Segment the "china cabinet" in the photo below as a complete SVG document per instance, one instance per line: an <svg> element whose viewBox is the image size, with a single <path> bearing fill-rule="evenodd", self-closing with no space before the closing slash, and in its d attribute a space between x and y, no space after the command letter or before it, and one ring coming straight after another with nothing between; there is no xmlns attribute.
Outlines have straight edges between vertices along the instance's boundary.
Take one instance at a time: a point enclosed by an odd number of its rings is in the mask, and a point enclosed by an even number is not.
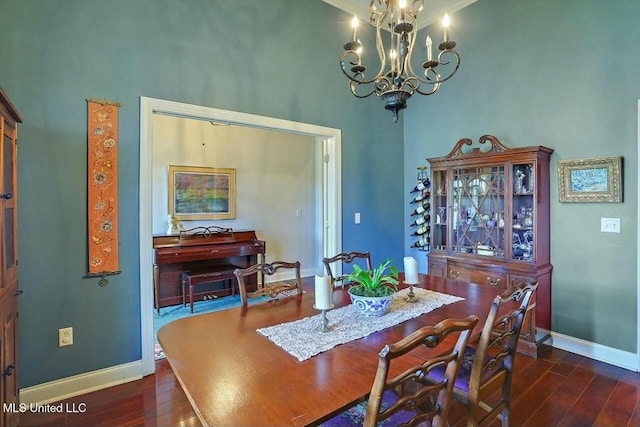
<svg viewBox="0 0 640 427"><path fill-rule="evenodd" d="M539 285L522 330L519 348L521 352L536 357L541 343L547 340L551 324L551 272L549 241L550 237L550 205L549 160L553 150L542 146L507 148L495 136L485 135L480 138L476 147L470 139L461 139L449 154L443 157L427 159L431 167L431 250L428 256L428 270L431 275L468 281L496 288L497 294L522 280L537 281Z"/></svg>
<svg viewBox="0 0 640 427"><path fill-rule="evenodd" d="M0 368L2 375L2 385L0 389L0 402L3 408L15 407L19 402L18 359L18 308L17 297L21 292L18 288L17 227L17 123L22 123L21 117L1 88L0 89L0 245ZM18 424L18 410L3 410L0 420L0 427L14 426Z"/></svg>

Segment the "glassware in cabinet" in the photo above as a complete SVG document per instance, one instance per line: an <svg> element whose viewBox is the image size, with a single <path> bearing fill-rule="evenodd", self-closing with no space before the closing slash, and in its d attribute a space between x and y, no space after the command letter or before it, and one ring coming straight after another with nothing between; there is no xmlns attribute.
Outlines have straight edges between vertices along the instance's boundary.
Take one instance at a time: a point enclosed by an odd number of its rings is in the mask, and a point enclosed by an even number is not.
<svg viewBox="0 0 640 427"><path fill-rule="evenodd" d="M525 163L512 165L513 187L512 193L513 197L511 204L512 208L512 259L533 262L534 258L535 214L535 205L534 201L535 189L535 163Z"/></svg>
<svg viewBox="0 0 640 427"><path fill-rule="evenodd" d="M504 166L457 169L453 170L453 210L452 215L453 225L452 252L504 257L504 215L505 211L504 194Z"/></svg>
<svg viewBox="0 0 640 427"><path fill-rule="evenodd" d="M447 201L447 171L436 171L432 173L432 185L433 189L432 198L433 213L432 218L433 223L432 230L432 246L433 250L446 250L447 242L447 225L449 218L449 207Z"/></svg>

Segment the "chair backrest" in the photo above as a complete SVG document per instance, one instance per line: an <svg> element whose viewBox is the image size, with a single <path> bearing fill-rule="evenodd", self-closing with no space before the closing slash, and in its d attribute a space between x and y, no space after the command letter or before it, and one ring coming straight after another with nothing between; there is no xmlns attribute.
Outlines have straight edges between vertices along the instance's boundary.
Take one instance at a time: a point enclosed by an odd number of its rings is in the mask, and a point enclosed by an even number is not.
<svg viewBox="0 0 640 427"><path fill-rule="evenodd" d="M331 267L333 264L339 261L348 264L354 263L357 259L361 259L365 260L366 266L365 270L372 270L371 257L369 252L361 252L353 251L351 252L346 252L340 253L332 257L327 257L323 258L323 263L325 267L327 274L330 278L331 282L334 287L337 282L342 282L344 275L339 276L335 277Z"/></svg>
<svg viewBox="0 0 640 427"><path fill-rule="evenodd" d="M487 425L494 421L497 416L502 415L503 426L508 424L508 414L510 406L510 396L512 376L518 341L527 310L538 284L523 281L495 298L493 302L476 347L469 381L468 402L469 413L468 420L468 426L474 426ZM499 389L502 397L497 404L487 405L485 399ZM519 307L505 313L503 307L513 301L520 301Z"/></svg>
<svg viewBox="0 0 640 427"><path fill-rule="evenodd" d="M269 296L274 298L288 291L297 291L298 295L302 293L302 285L300 269L301 265L299 261L293 262L276 261L271 263L261 263L253 265L247 268L234 270L234 274L237 279L241 300L242 307L247 307L249 298L253 298L261 296ZM255 291L247 292L247 278L251 276L259 273L264 276L271 276L283 269L291 269L294 273L294 283L280 281L259 285Z"/></svg>
<svg viewBox="0 0 640 427"><path fill-rule="evenodd" d="M463 319L446 319L433 326L424 327L393 344L385 346L379 355L378 368L367 405L364 423L365 427L374 426L381 421L396 415L393 420L394 425L398 424L415 426L425 421L431 421L433 427L445 426L455 378L464 352L472 330L478 322L478 317L473 315ZM413 356L419 362L393 378L388 378L391 361L407 354L421 346L433 348L450 346L451 341L445 339L450 333L459 333L455 346L444 352L434 351L438 355L426 360ZM446 369L443 380L426 385L419 382L420 378L428 375L431 370L438 367ZM395 397L394 402L389 402L389 396ZM385 404L383 408L383 397Z"/></svg>

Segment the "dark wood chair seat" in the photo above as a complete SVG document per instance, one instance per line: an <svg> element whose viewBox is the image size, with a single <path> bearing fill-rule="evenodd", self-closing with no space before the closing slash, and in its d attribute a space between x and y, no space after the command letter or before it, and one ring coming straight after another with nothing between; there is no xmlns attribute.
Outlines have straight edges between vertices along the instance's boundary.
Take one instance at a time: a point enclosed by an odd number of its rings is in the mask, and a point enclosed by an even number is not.
<svg viewBox="0 0 640 427"><path fill-rule="evenodd" d="M231 264L224 264L222 265L214 266L198 269L194 269L182 272L182 282L183 306L186 306L187 298L188 298L190 306L190 312L193 313L194 295L194 290L195 286L205 283L212 283L222 281L231 281L230 286L232 295L235 295L236 283L234 272L238 267Z"/></svg>

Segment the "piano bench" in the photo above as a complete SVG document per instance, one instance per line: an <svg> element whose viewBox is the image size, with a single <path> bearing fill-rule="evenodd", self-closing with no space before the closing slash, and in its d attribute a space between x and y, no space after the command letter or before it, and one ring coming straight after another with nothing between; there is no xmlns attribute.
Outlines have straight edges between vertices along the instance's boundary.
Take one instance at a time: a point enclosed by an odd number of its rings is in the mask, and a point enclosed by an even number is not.
<svg viewBox="0 0 640 427"><path fill-rule="evenodd" d="M186 306L187 298L188 295L190 306L190 312L193 313L194 293L194 287L199 284L230 280L232 295L235 295L235 290L237 285L235 276L233 273L238 267L234 265L229 264L223 265L208 267L207 269L183 271L182 274L182 286L183 306Z"/></svg>

